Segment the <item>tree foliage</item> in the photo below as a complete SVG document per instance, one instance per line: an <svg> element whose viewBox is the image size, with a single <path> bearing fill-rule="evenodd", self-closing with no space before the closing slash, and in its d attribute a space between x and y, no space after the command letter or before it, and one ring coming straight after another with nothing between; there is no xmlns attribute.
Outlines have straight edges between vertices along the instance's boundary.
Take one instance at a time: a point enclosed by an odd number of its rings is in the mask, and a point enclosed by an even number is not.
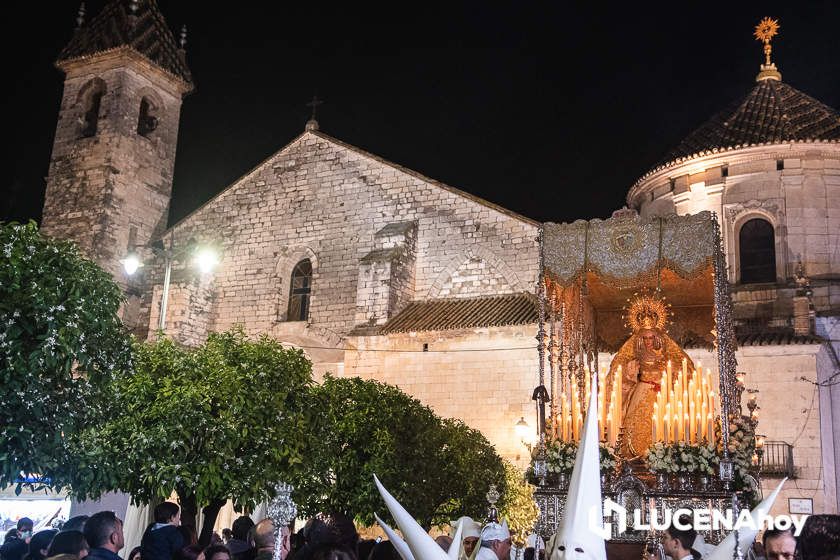
<svg viewBox="0 0 840 560"><path fill-rule="evenodd" d="M175 490L187 515L193 515L198 507L209 507L212 518L204 520L211 528L219 508L229 497L238 506L253 506L271 496L274 482L290 479L301 463L307 438L306 396L311 382L311 365L300 350L286 349L267 336L251 341L239 326L227 332L211 334L203 346L186 349L165 338L135 346L135 373L116 378L111 388L114 406L111 419L84 432L78 442L78 472L72 488L77 497L95 498L105 491L116 489L129 493L140 503L168 497Z"/></svg>
<svg viewBox="0 0 840 560"><path fill-rule="evenodd" d="M42 476L45 484L58 488L63 484L66 468L69 464L67 442L82 426L97 422L103 405L99 389L130 367L130 338L117 316L123 295L109 274L83 256L75 245L69 242L52 240L41 235L33 221L25 225L13 223L0 224L0 397L0 487L15 483L21 471Z"/></svg>
<svg viewBox="0 0 840 560"><path fill-rule="evenodd" d="M424 526L446 522L461 515L482 512L487 507L483 496L492 482L504 488L504 474L501 460L481 433L468 427L459 421L440 419L428 408L396 387L381 383L354 378L335 378L328 375L322 384L314 388L312 404L318 411L303 472L296 482L295 498L302 515L309 516L322 512L341 512L367 525L374 521L373 514L388 515L373 482L374 473L390 491Z"/></svg>
<svg viewBox="0 0 840 560"><path fill-rule="evenodd" d="M508 460L504 462L506 490L502 496L499 510L501 517L507 519L511 533L512 541L519 547L525 546L528 537L535 530L535 526L539 516L539 510L534 499L535 486L529 483L522 472Z"/></svg>

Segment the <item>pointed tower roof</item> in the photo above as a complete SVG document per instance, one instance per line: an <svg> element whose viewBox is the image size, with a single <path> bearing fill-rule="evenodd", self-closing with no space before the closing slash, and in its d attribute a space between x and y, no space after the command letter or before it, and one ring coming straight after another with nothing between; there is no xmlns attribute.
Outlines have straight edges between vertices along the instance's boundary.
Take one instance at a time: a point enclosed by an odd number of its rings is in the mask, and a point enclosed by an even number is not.
<svg viewBox="0 0 840 560"><path fill-rule="evenodd" d="M190 91L194 86L189 68L186 63L183 50L179 49L174 36L159 9L155 0L114 0L106 5L99 14L88 23L79 27L70 41L60 54L56 63L60 68L64 62L87 57L123 47L131 48L165 71L183 80Z"/></svg>
<svg viewBox="0 0 840 560"><path fill-rule="evenodd" d="M834 109L783 82L781 74L771 59L771 41L778 32L778 21L766 17L755 28L755 38L764 43L765 59L756 78L756 85L746 94L691 133L655 165L640 181L652 173L667 166L711 153L755 145L805 141L840 142L840 113Z"/></svg>

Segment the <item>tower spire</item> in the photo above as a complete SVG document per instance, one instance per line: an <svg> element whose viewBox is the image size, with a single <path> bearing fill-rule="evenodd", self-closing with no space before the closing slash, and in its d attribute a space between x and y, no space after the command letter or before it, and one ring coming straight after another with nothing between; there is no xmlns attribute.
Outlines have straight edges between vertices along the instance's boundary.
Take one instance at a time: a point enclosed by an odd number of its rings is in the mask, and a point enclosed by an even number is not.
<svg viewBox="0 0 840 560"><path fill-rule="evenodd" d="M77 23L76 30L80 29L84 24L85 20L85 2L81 2L79 8L77 15L76 22Z"/></svg>
<svg viewBox="0 0 840 560"><path fill-rule="evenodd" d="M754 35L756 39L764 44L763 50L765 55L765 63L760 65L760 71L755 80L760 81L772 79L781 81L781 75L776 66L771 60L771 55L772 49L771 42L774 36L778 34L779 26L778 21L765 16L755 28Z"/></svg>

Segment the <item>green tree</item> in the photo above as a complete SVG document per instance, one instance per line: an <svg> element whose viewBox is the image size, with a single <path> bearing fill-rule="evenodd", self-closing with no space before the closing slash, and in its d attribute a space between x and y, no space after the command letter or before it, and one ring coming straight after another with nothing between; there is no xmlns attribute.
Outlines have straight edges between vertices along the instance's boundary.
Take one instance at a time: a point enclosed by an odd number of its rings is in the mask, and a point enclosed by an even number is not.
<svg viewBox="0 0 840 560"><path fill-rule="evenodd" d="M534 499L535 486L529 483L522 472L508 460L504 462L506 485L506 491L502 494L499 511L501 517L507 519L513 541L517 546L522 547L526 544L527 539L534 530L539 516L539 509Z"/></svg>
<svg viewBox="0 0 840 560"><path fill-rule="evenodd" d="M70 463L67 442L81 427L98 421L105 403L99 392L102 387L131 366L131 341L118 316L123 294L109 274L83 256L72 242L52 240L41 235L33 221L25 225L13 223L0 224L0 403L0 487L15 483L21 471L42 476L45 485L60 488L66 478L66 468Z"/></svg>
<svg viewBox="0 0 840 560"><path fill-rule="evenodd" d="M355 378L335 378L328 375L322 384L313 390L312 406L318 410L318 419L314 422L304 470L296 482L295 498L301 514L310 516L320 512L346 514L364 524L372 524L374 512L388 516L373 482L373 474L377 475L389 491L426 527L461 516L486 510L485 493L492 482L504 488L504 472L501 460L483 435L458 421L440 419L427 407L394 386Z"/></svg>
<svg viewBox="0 0 840 560"><path fill-rule="evenodd" d="M129 493L138 503L167 498L175 491L182 506L185 523L194 523L198 508L203 508L205 516L199 542L208 543L217 514L227 499L233 499L237 507L253 506L271 496L274 482L289 479L301 463L307 438L307 415L305 403L311 380L311 364L300 350L287 349L266 336L251 341L239 326L227 332L211 334L203 346L186 349L165 338L135 346L135 374L118 377L112 385L113 418L84 432L78 442L77 475L72 488L77 497L96 498L104 491L116 489Z"/></svg>

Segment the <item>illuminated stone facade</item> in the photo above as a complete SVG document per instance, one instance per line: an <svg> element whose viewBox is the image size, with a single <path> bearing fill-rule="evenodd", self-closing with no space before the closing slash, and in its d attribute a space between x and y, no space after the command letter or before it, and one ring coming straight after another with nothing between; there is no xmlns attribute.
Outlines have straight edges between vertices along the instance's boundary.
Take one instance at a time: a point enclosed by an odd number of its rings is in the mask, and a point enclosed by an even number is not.
<svg viewBox="0 0 840 560"><path fill-rule="evenodd" d="M208 333L241 324L251 333L266 333L283 342L303 348L313 362L317 378L328 372L374 378L398 385L445 416L460 418L487 435L503 455L525 462L525 450L512 428L521 416L534 423L531 392L537 382L536 320L516 306L534 293L538 274L538 223L353 147L318 131L316 124L176 225L163 232L171 188L181 98L191 85L170 33L164 40L169 58L153 61L130 46L99 53L68 53L67 76L50 169L44 215L44 232L77 241L133 294L126 320L143 336L158 327L164 272L163 258L154 256L150 243L159 237L174 253L165 332L184 344L199 344ZM814 511L837 512L837 463L840 459L840 396L836 387L820 388L801 379L826 380L838 367L835 349L814 334L835 341L837 328L840 218L840 146L836 142L796 140L707 151L675 157L640 179L628 194L628 203L644 216L712 210L720 215L740 326L756 329L756 345L744 344L738 352L739 369L747 373L747 386L760 389L761 431L771 440L793 444L797 479L788 485L784 496L814 498ZM740 281L738 230L750 217L762 217L774 227L775 281L744 286ZM470 299L482 304L458 321L418 322L417 329L389 333L388 327L409 305L427 302L448 306ZM89 138L79 133L85 98L81 92L91 80L104 86L97 133ZM306 260L312 268L305 317L290 316L294 269ZM200 276L190 265L188 249L195 242L215 245L222 258L214 274ZM136 244L147 264L132 281L119 272L119 260ZM158 125L149 135L137 131L142 98L156 102ZM805 296L796 280L799 261L814 293ZM715 362L711 354L691 350L692 357L711 367ZM800 337L765 337L796 328ZM777 511L786 511L788 501L779 499Z"/></svg>

